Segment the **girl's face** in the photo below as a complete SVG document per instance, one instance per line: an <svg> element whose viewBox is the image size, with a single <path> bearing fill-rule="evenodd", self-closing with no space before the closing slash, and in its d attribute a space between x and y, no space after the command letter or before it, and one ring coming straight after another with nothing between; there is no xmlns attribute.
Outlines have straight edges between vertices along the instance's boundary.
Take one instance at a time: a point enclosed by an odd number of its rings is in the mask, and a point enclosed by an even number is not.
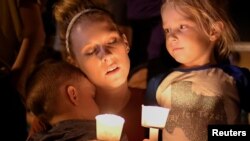
<svg viewBox="0 0 250 141"><path fill-rule="evenodd" d="M74 26L71 32L72 50L75 55L75 62L78 67L83 71L95 86L103 88L113 88L118 87L127 82L127 77L129 72L130 66L130 62L129 62L127 41L125 37L120 36L113 23L108 19L96 21L93 22L85 20Z"/></svg>
<svg viewBox="0 0 250 141"><path fill-rule="evenodd" d="M177 9L167 5L163 8L162 13L163 27L165 32L166 38L166 45L167 49L170 54L175 60L183 65L182 67L192 67L204 65L210 63L212 55L212 48L213 44L209 39L209 37L204 34L205 33L200 30L199 31L198 25L192 20L188 17L188 15L182 12L177 7Z"/></svg>

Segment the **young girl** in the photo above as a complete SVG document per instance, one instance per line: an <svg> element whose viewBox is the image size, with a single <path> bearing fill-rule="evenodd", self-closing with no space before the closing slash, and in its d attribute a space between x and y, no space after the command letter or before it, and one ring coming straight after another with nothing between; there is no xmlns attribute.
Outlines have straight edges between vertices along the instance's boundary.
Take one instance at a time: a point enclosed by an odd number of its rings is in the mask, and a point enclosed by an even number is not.
<svg viewBox="0 0 250 141"><path fill-rule="evenodd" d="M166 46L169 53L181 65L168 74L168 76L160 80L160 84L156 91L156 99L159 105L164 107L171 108L166 125L163 131L163 140L172 141L203 141L207 140L207 127L211 124L235 124L240 123L240 98L238 94L236 79L232 76L237 67L231 67L225 63L232 48L236 34L234 29L224 11L219 7L218 0L166 0L163 4L161 13L162 17L163 25L166 37ZM149 83L154 83L153 80ZM240 73L236 75L242 75Z"/></svg>

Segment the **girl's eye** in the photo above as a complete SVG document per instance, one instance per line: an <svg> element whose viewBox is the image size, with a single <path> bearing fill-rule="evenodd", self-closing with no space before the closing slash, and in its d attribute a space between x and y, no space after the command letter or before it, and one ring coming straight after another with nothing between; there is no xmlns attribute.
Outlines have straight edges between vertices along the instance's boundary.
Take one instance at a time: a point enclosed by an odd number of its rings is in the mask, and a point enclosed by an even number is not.
<svg viewBox="0 0 250 141"><path fill-rule="evenodd" d="M180 25L180 29L186 29L188 27L184 25Z"/></svg>
<svg viewBox="0 0 250 141"><path fill-rule="evenodd" d="M169 33L170 33L170 28L169 30L168 28L164 30L166 34Z"/></svg>

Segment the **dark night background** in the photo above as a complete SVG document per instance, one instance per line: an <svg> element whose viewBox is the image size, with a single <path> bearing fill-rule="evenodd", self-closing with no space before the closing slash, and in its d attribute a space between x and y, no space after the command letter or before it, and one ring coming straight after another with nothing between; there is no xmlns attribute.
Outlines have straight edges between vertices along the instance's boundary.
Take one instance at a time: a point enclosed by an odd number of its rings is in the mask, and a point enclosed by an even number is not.
<svg viewBox="0 0 250 141"><path fill-rule="evenodd" d="M248 0L228 0L229 4L228 11L232 21L237 30L240 37L241 41L245 41L250 42L250 1Z"/></svg>

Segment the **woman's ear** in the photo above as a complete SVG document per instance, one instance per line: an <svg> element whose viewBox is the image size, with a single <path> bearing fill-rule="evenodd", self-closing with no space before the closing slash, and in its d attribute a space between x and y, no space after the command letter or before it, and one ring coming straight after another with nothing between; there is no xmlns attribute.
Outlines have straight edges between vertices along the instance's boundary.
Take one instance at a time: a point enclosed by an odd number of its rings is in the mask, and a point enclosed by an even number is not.
<svg viewBox="0 0 250 141"><path fill-rule="evenodd" d="M78 65L74 59L69 55L66 57L66 62L67 62L72 65L76 67L78 67Z"/></svg>
<svg viewBox="0 0 250 141"><path fill-rule="evenodd" d="M130 49L129 44L127 38L125 34L122 34L122 38L126 48L127 53L129 53Z"/></svg>
<svg viewBox="0 0 250 141"><path fill-rule="evenodd" d="M209 37L210 35L210 40L213 41L214 41L218 40L221 36L222 32L224 28L224 26L223 22L219 21L218 21L214 23L212 27L211 28L210 33Z"/></svg>
<svg viewBox="0 0 250 141"><path fill-rule="evenodd" d="M66 89L67 94L69 99L72 104L76 105L80 104L78 102L79 97L78 99L78 92L75 87L70 85L71 86L67 86Z"/></svg>

